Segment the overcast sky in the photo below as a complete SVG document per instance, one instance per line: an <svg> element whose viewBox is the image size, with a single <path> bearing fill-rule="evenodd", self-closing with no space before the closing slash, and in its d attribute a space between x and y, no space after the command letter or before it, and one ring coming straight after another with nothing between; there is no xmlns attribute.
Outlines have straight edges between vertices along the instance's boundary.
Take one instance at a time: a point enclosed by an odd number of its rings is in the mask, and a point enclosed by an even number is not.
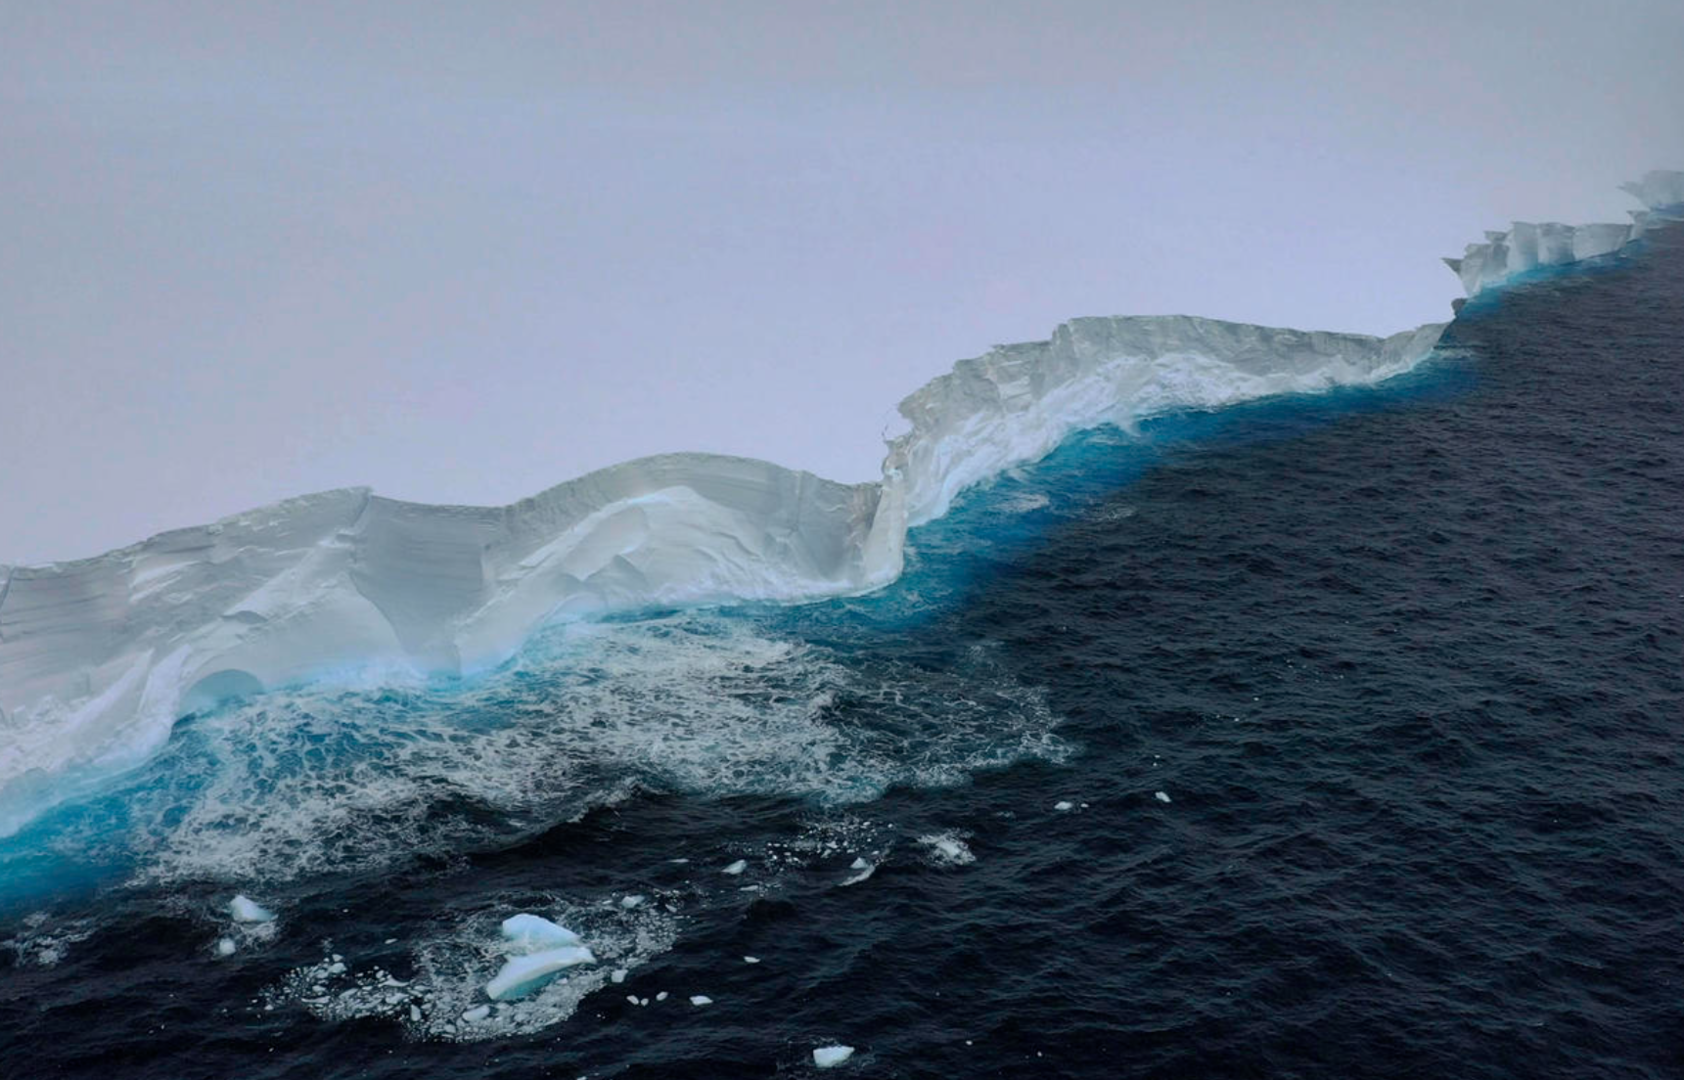
<svg viewBox="0 0 1684 1080"><path fill-rule="evenodd" d="M305 491L365 483L396 498L504 503L591 469L650 452L704 450L759 456L847 481L874 477L892 404L957 360L1083 315L1187 313L1281 325L1383 333L1446 317L1458 283L1437 260L1511 219L1622 220L1632 203L1615 186L1651 168L1684 166L1684 4L1677 0L1271 3L846 2L150 3L0 3L0 562L74 558Z"/></svg>

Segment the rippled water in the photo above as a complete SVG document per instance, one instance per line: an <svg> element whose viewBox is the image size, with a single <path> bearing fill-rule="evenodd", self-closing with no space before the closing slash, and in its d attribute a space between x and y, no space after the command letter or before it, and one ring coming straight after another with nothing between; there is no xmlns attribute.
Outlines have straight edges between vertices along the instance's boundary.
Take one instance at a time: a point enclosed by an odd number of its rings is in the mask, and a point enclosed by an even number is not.
<svg viewBox="0 0 1684 1080"><path fill-rule="evenodd" d="M472 682L271 694L180 725L166 754L101 798L63 809L0 848L0 1051L7 1075L161 1077L739 1077L808 1072L813 1048L838 1041L858 1048L838 1075L1664 1077L1684 1075L1684 781L1679 752L1684 695L1684 242L1672 229L1636 260L1551 279L1464 308L1440 362L1386 387L1165 419L1136 437L1098 431L971 497L917 534L909 574L885 594L800 608L664 614L551 633L506 669ZM470 1020L500 962L497 922L522 909L548 914L582 933L602 962ZM273 924L233 925L225 907L241 891L276 910Z"/></svg>

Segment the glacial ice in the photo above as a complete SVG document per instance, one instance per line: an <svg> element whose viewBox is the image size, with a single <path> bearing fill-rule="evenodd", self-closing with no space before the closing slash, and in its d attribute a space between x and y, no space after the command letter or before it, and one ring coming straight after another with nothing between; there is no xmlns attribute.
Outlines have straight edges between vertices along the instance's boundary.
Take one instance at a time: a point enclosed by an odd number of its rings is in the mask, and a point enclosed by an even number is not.
<svg viewBox="0 0 1684 1080"><path fill-rule="evenodd" d="M229 903L230 914L234 921L240 923L265 923L274 920L274 914L241 893L235 896Z"/></svg>
<svg viewBox="0 0 1684 1080"><path fill-rule="evenodd" d="M510 958L485 988L487 996L496 1001L521 996L537 988L552 975L569 967L595 962L595 957L587 947L567 946Z"/></svg>
<svg viewBox="0 0 1684 1080"><path fill-rule="evenodd" d="M818 1068L831 1068L846 1062L855 1052L854 1047L840 1044L817 1048L812 1051L813 1064Z"/></svg>
<svg viewBox="0 0 1684 1080"><path fill-rule="evenodd" d="M1684 216L1684 172L1652 171L1641 180L1621 187L1645 204L1647 210L1632 212L1633 224L1602 223L1572 226L1556 223L1513 222L1509 231L1487 231L1484 243L1468 244L1462 257L1444 260L1461 281L1469 298L1534 270L1611 255L1641 237L1654 220Z"/></svg>
<svg viewBox="0 0 1684 1080"><path fill-rule="evenodd" d="M1410 369L1431 353L1444 327L1436 323L1385 338L1262 327L1183 316L1076 318L1045 341L1003 346L959 364L900 403L907 430L888 442L881 481L845 485L762 461L703 454L672 454L621 463L504 507L437 506L398 501L353 488L306 495L205 525L178 529L95 558L0 570L0 834L11 834L42 811L149 759L183 715L277 687L352 677L466 675L502 664L543 624L619 612L746 601L796 601L871 591L899 576L908 529L943 515L961 491L1051 451L1074 432L1106 424L1125 426L1175 409L1206 409L1271 395L1373 383ZM1645 225L1629 226L1516 225L1452 261L1470 294L1527 270L1617 251ZM1684 205L1684 173L1651 173L1629 188L1650 207L1646 221Z"/></svg>
<svg viewBox="0 0 1684 1080"><path fill-rule="evenodd" d="M505 919L501 925L502 936L518 951L529 952L571 946L580 946L584 943L578 934L549 920L530 913L521 913Z"/></svg>

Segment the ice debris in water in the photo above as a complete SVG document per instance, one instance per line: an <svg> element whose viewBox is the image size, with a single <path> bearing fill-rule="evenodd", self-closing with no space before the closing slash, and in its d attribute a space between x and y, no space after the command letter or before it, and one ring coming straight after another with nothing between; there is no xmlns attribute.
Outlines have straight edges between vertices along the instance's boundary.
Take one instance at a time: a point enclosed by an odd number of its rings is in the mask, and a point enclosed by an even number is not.
<svg viewBox="0 0 1684 1080"><path fill-rule="evenodd" d="M1155 792L1155 798L1159 801L1167 804L1172 801L1167 792L1160 790Z"/></svg>
<svg viewBox="0 0 1684 1080"><path fill-rule="evenodd" d="M919 837L917 842L929 851L928 859L936 866L960 866L974 863L976 857L964 840L954 832L943 832Z"/></svg>
<svg viewBox="0 0 1684 1080"><path fill-rule="evenodd" d="M230 938L224 937L218 940L216 947L217 954L222 957L232 956L236 950L236 943Z"/></svg>
<svg viewBox="0 0 1684 1080"><path fill-rule="evenodd" d="M610 970L627 972L674 945L677 925L672 913L651 902L627 911L615 902L575 907L564 920L580 928L578 933L536 916L504 920L488 911L467 917L458 925L416 943L410 959L411 974L399 975L379 966L359 970L338 953L292 971L263 995L263 1007L269 1010L297 1003L323 1021L384 1018L402 1025L412 1037L460 1042L531 1035L568 1019L586 997L611 983ZM488 1001L495 964L510 954L528 948L502 997ZM586 952L604 962L601 966L581 965L539 973L536 968ZM569 940L569 936L589 939L590 947L551 943Z"/></svg>
<svg viewBox="0 0 1684 1080"><path fill-rule="evenodd" d="M875 870L876 866L861 857L854 860L850 867L855 872L841 882L841 886L850 886L864 881L871 877Z"/></svg>
<svg viewBox="0 0 1684 1080"><path fill-rule="evenodd" d="M729 875L740 875L746 868L746 860L740 859L723 868L722 873Z"/></svg>
<svg viewBox="0 0 1684 1080"><path fill-rule="evenodd" d="M812 1056L815 1066L819 1068L830 1068L846 1062L854 1054L854 1047L839 1044L813 1049Z"/></svg>
<svg viewBox="0 0 1684 1080"><path fill-rule="evenodd" d="M689 1000L693 1006L705 1006L713 1003L713 999L705 995L692 995Z"/></svg>
<svg viewBox="0 0 1684 1080"><path fill-rule="evenodd" d="M628 974L627 968L619 968L612 971L610 977L610 981L615 984L619 984L623 983Z"/></svg>
<svg viewBox="0 0 1684 1080"><path fill-rule="evenodd" d="M255 902L243 894L238 894L229 902L229 910L234 921L241 923L264 923L273 921L275 917L273 913Z"/></svg>
<svg viewBox="0 0 1684 1080"><path fill-rule="evenodd" d="M745 955L742 959L745 963L752 964L757 964L761 962L759 957Z"/></svg>
<svg viewBox="0 0 1684 1080"><path fill-rule="evenodd" d="M1053 808L1057 811L1068 811L1073 808L1073 804L1067 800L1062 800L1054 804Z"/></svg>

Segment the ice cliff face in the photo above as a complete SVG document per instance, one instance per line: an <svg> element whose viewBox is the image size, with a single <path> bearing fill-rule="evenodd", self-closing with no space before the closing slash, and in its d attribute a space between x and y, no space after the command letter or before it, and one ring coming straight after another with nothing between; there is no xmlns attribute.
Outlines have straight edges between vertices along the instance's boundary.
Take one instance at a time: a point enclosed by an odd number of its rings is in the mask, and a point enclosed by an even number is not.
<svg viewBox="0 0 1684 1080"><path fill-rule="evenodd" d="M1407 370L1429 355L1444 327L1437 323L1386 338L1280 329L1176 316L1078 319L1060 326L1048 341L998 347L924 386L899 406L909 428L889 443L881 481L847 486L761 461L705 455L670 455L623 463L498 509L396 502L353 488L300 497L204 526L177 530L96 558L39 567L0 567L0 835L14 831L41 810L144 760L163 743L177 718L231 696L354 672L471 673L502 662L545 622L647 608L754 600L793 601L872 590L899 576L908 528L941 516L963 489L1052 450L1073 432L1109 423L1125 426L1174 409L1206 409L1271 395L1371 383ZM1519 226L1471 249L1457 268L1473 291L1517 272L1616 250L1632 236L1626 226ZM1684 173L1653 173L1632 188L1659 213L1684 203Z"/></svg>
<svg viewBox="0 0 1684 1080"><path fill-rule="evenodd" d="M1631 212L1632 224L1593 224L1570 226L1557 223L1535 224L1515 221L1507 232L1487 231L1485 243L1468 244L1463 257L1444 260L1460 279L1469 297L1541 268L1552 267L1612 254L1641 237L1652 221L1684 216L1684 171L1651 171L1640 181L1624 184L1621 188L1644 203L1646 210Z"/></svg>
<svg viewBox="0 0 1684 1080"><path fill-rule="evenodd" d="M760 461L704 455L674 455L625 462L500 509L400 503L355 488L302 497L77 562L5 570L0 604L0 832L12 831L41 807L140 762L162 745L177 717L229 698L360 669L455 675L496 666L546 622L643 608L752 600L794 601L875 589L900 574L907 528L941 515L962 489L1048 452L1074 431L1184 408L1207 408L1275 394L1374 382L1407 369L1429 354L1443 327L1437 324L1388 338L1267 328L1185 317L1087 318L1064 324L1048 341L1002 347L957 366L901 403L911 429L890 443L882 482L844 485Z"/></svg>

